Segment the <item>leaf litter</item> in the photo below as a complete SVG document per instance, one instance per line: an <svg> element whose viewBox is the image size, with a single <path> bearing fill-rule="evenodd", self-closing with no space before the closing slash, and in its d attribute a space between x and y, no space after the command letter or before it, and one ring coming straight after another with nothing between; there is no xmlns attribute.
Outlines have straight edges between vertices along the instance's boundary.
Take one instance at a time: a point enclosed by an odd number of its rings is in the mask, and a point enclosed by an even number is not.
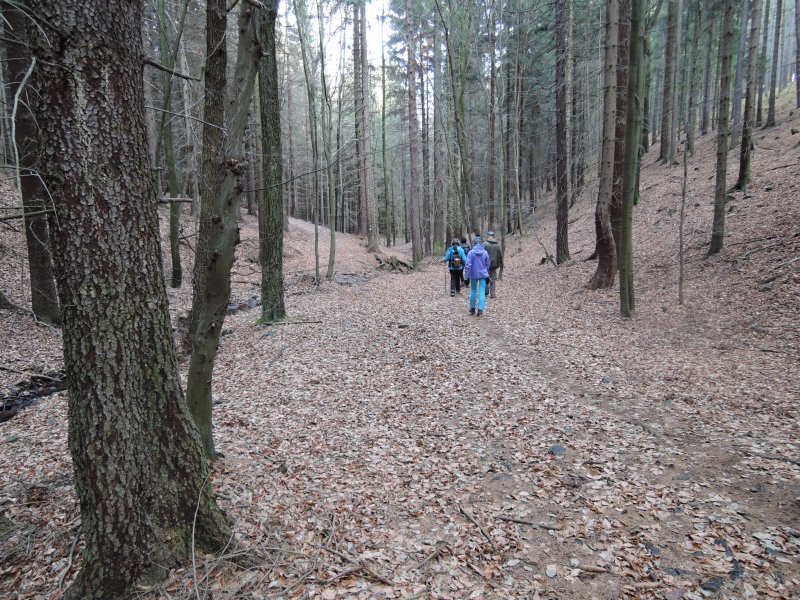
<svg viewBox="0 0 800 600"><path fill-rule="evenodd" d="M800 256L798 165L785 167L797 116L790 116L776 129L759 133L753 183L747 195L736 193L728 205L726 245L719 256L705 259L713 200L713 144L702 139L690 164L685 305L677 306L677 212L681 179L679 170L655 165L647 154L642 174L643 203L635 210L637 316L626 321L618 317L616 290L585 291L595 263L581 261L594 250L593 199L587 192L578 202L570 235L573 260L557 268L539 265L541 246L530 236L506 238L507 270L482 319L468 316L466 294L450 299L444 266L430 259L409 275L381 273L358 237L337 235L337 273L342 283L313 284L313 225L291 219L286 242L287 324L257 326L258 308L227 316L214 379L216 444L225 456L214 465L214 489L234 524L234 538L221 556L197 556L197 571L180 564L162 584L140 589L141 598L792 598L800 594L800 457L798 435ZM81 565L80 521L67 446L65 393L37 400L0 428L0 595L25 599L58 598ZM17 312L1 311L0 332L5 340L0 385L6 390L27 373L60 369L60 333ZM19 228L0 229L0 285L14 302L26 304L25 243ZM240 306L259 293L256 217L244 215L231 299ZM552 203L533 222L545 246L554 247ZM189 309L189 282L168 294L174 322ZM323 276L328 230L320 227ZM408 246L382 250L408 259ZM191 248L183 247L185 272L190 272ZM3 203L14 204L6 183Z"/></svg>

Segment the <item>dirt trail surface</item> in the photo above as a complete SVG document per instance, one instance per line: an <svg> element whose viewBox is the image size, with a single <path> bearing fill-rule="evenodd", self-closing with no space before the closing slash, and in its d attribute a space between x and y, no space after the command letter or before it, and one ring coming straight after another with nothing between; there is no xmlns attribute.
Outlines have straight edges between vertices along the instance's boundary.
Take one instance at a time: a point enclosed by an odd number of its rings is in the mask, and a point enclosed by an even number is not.
<svg viewBox="0 0 800 600"><path fill-rule="evenodd" d="M780 127L760 137L755 179L747 196L737 192L728 205L726 247L720 255L706 260L713 199L713 148L706 139L690 163L686 301L677 306L677 235L681 169L653 165L653 152L645 157L642 204L635 209L637 316L626 321L618 316L617 291L585 291L595 263L581 261L593 251L593 201L589 194L580 199L570 231L573 261L556 268L539 264L542 248L530 235L507 238L505 276L482 318L469 316L466 293L450 299L443 265L428 259L411 275L381 273L359 239L339 235L337 283L313 287L313 226L292 220L287 240L288 323L257 327L258 309L238 311L227 318L215 375L215 436L223 458L215 465L214 486L236 529L227 556L197 556L197 572L183 564L165 583L141 591L145 598L669 598L797 598L800 594L800 433L798 429L800 268L797 138L798 117L788 117ZM66 395L61 393L36 401L0 427L0 596L55 599L80 568L80 524L66 443ZM16 312L1 311L2 365L23 373L60 368L60 334ZM232 300L244 304L258 289L255 218L245 216ZM554 249L552 207L546 206L536 227L546 247ZM20 305L19 268L5 266L0 283ZM173 317L186 312L191 292L188 285L169 293ZM21 236L3 233L3 250L13 257L22 254ZM3 390L25 375L0 371ZM327 230L321 229L321 248L327 248Z"/></svg>

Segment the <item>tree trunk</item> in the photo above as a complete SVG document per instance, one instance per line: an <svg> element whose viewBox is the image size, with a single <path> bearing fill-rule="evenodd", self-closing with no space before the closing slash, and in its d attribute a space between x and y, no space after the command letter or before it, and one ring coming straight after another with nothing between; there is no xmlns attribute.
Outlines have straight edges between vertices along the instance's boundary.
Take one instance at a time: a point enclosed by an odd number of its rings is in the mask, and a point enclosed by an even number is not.
<svg viewBox="0 0 800 600"><path fill-rule="evenodd" d="M717 140L717 160L714 211L711 242L708 254L712 255L717 253L723 248L726 197L727 191L726 183L729 125L729 113L731 77L731 64L734 29L734 0L724 0L723 7L724 12L723 17L719 52L720 76L719 121Z"/></svg>
<svg viewBox="0 0 800 600"><path fill-rule="evenodd" d="M424 251L426 255L432 255L432 228L430 193L430 158L428 133L429 129L428 116L428 104L425 80L425 64L419 64L418 69L421 112L421 136L422 182L422 214L421 231L423 239ZM423 36L420 34L419 47L420 58L424 56L424 45Z"/></svg>
<svg viewBox="0 0 800 600"><path fill-rule="evenodd" d="M244 174L242 139L254 86L261 50L256 33L257 19L254 7L246 3L239 6L239 43L230 96L224 109L225 135L221 146L212 146L207 156L204 193L201 211L201 221L194 268L195 285L191 313L194 324L192 350L187 379L187 400L209 457L215 459L212 429L212 374L220 337L229 301L230 289L230 273L239 236L236 211ZM214 12L224 33L225 13L225 0L219 0L219 4L209 2L207 23L211 23L210 13ZM221 73L222 81L206 91L206 101L215 94L224 97L226 87L224 69ZM223 41L221 46L209 48L206 72L206 86L213 69L209 62L211 55L225 47ZM213 27L207 26L208 32L219 31L215 22ZM213 33L208 40L219 39Z"/></svg>
<svg viewBox="0 0 800 600"><path fill-rule="evenodd" d="M741 120L741 104L743 88L745 84L744 79L744 70L743 66L747 36L747 26L750 15L750 0L743 0L739 34L738 36L735 73L733 91L733 100L731 122L731 144L734 145L738 142L739 133L742 125Z"/></svg>
<svg viewBox="0 0 800 600"><path fill-rule="evenodd" d="M769 24L770 6L771 0L766 0L763 27L761 48L759 62L758 70L757 93L756 126L761 126L763 123L763 95L765 82Z"/></svg>
<svg viewBox="0 0 800 600"><path fill-rule="evenodd" d="M28 0L32 11L49 16L48 40L41 39L43 29L30 28L39 68L35 113L41 134L41 166L46 185L60 192L54 196L58 218L54 223L53 241L59 292L64 306L63 349L69 385L69 438L85 543L82 569L65 598L125 598L143 577L165 576L167 566L190 557L193 540L209 551L222 547L228 536L227 523L212 498L203 447L182 394L164 284L156 207L145 136L142 67L142 3L113 0L92 3L89 11L84 1L64 0L56 4L43 0ZM70 31L70 39L58 39L54 31Z"/></svg>
<svg viewBox="0 0 800 600"><path fill-rule="evenodd" d="M642 82L644 62L646 0L633 0L632 5L630 28L629 74L627 85L627 116L625 132L625 150L623 184L622 218L618 260L620 276L620 310L623 317L631 317L635 308L633 278L632 220L634 195L636 190L637 168L639 157L638 141L641 135L643 109L640 98L643 87Z"/></svg>
<svg viewBox="0 0 800 600"><path fill-rule="evenodd" d="M385 213L385 227L386 243L387 247L392 246L392 234L395 222L389 179L391 178L387 156L386 131L386 73L385 50L382 37L381 52L381 147ZM438 110L438 104L435 110L434 127L436 132ZM435 82L438 75L435 71L434 78ZM439 190L438 180L436 190ZM385 19L385 12L381 17ZM434 101L438 103L438 96ZM435 136L435 146L437 143ZM437 195L441 202L441 197ZM434 85L436 91L436 82ZM436 162L436 153L434 159Z"/></svg>
<svg viewBox="0 0 800 600"><path fill-rule="evenodd" d="M630 74L630 46L631 35L630 24L632 12L631 0L619 0L619 28L617 52L616 85L617 89L616 104L616 123L612 193L610 208L611 224L616 248L617 264L619 260L621 250L622 210L624 190L625 150L628 107L628 82ZM669 135L669 130L662 131L662 138ZM670 109L674 111L676 103L672 102Z"/></svg>
<svg viewBox="0 0 800 600"><path fill-rule="evenodd" d="M795 40L796 44L795 67L796 99L796 107L800 109L800 0L795 0Z"/></svg>
<svg viewBox="0 0 800 600"><path fill-rule="evenodd" d="M569 161L568 138L567 109L568 102L567 95L568 88L567 73L568 55L567 22L569 18L567 0L555 0L556 16L555 32L556 40L556 169L557 175L556 192L557 216L556 245L556 260L558 264L568 261L570 257L568 239L568 209L570 193L569 188Z"/></svg>
<svg viewBox="0 0 800 600"><path fill-rule="evenodd" d="M493 230L495 226L495 219L496 199L495 195L496 149L496 95L497 91L496 62L496 18L493 2L491 10L491 17L489 30L490 44L489 100L488 121L488 155L487 178L487 198L488 206L487 217L488 229Z"/></svg>
<svg viewBox="0 0 800 600"><path fill-rule="evenodd" d="M322 100L320 113L323 153L325 161L326 188L328 203L328 222L330 238L328 264L326 275L327 282L333 281L335 270L336 246L336 179L334 173L332 142L332 102L326 76L325 51L324 12L322 2L318 0L318 13L320 80L322 95ZM370 207L367 202L367 223L369 224ZM363 28L363 14L360 20ZM361 46L363 49L363 38Z"/></svg>
<svg viewBox="0 0 800 600"><path fill-rule="evenodd" d="M415 54L417 49L416 38L416 26L413 12L414 8L413 0L406 0L406 7L405 22L407 42L407 97L409 149L409 182L407 196L409 204L408 215L412 247L412 257L415 265L421 261L423 253L420 225L419 168L419 148L416 95L416 76L417 70Z"/></svg>
<svg viewBox="0 0 800 600"><path fill-rule="evenodd" d="M714 36L714 28L716 17L715 4L710 4L707 19L709 32L708 37L704 76L703 96L701 126L701 135L707 135L709 128L709 116L711 101L711 83L712 63Z"/></svg>
<svg viewBox="0 0 800 600"><path fill-rule="evenodd" d="M156 145L156 168L160 163L160 150L162 138L167 173L168 193L170 198L180 197L181 193L177 172L173 140L172 119L172 83L170 74L162 72L163 110L161 117L161 128L158 134L158 141ZM180 226L181 204L173 201L169 206L170 218L170 231L171 283L172 288L180 288L182 281L182 268L180 254ZM180 37L175 40L175 50L171 52L167 32L167 15L165 0L159 0L158 7L159 50L161 63L171 68L175 67L177 56L177 47L180 43ZM182 32L186 10L184 9L180 23L180 31ZM156 170L156 178L160 180L162 171ZM158 185L157 189L160 195L161 189ZM188 2L183 5L188 6Z"/></svg>
<svg viewBox="0 0 800 600"><path fill-rule="evenodd" d="M311 69L310 47L308 40L308 19L306 12L305 0L294 0L295 15L298 22L298 35L300 43L307 94L309 122L309 134L311 142L313 172L312 183L312 216L314 225L315 282L319 285L320 279L319 239L318 226L318 215L319 197L321 193L321 187L319 165L318 132L318 121L316 103L316 87Z"/></svg>
<svg viewBox="0 0 800 600"><path fill-rule="evenodd" d="M262 139L263 171L264 190L262 203L259 207L259 254L261 265L261 322L278 322L286 316L284 297L283 261L283 219L282 150L276 50L276 27L278 0L271 0L265 3L265 9L259 21L259 33L262 45L262 58L259 65L259 98Z"/></svg>
<svg viewBox="0 0 800 600"><path fill-rule="evenodd" d="M675 101L675 93L673 86L675 69L677 17L677 0L669 0L667 23L665 55L665 64L663 80L663 87L661 125L661 139L659 159L663 164L669 162L670 158L671 124Z"/></svg>
<svg viewBox="0 0 800 600"><path fill-rule="evenodd" d="M438 36L438 29L433 27L433 109L434 113L433 122L433 130L434 134L433 147L434 199L435 223L434 227L436 239L444 247L448 247L447 224L447 193L445 188L446 166L445 154L446 150L444 126L443 121L444 110L442 96L442 63L441 46ZM490 155L490 163L495 159Z"/></svg>
<svg viewBox="0 0 800 600"><path fill-rule="evenodd" d="M61 316L54 274L47 215L41 213L47 206L48 192L42 182L37 163L37 125L29 109L38 91L29 92L31 85L30 78L36 67L32 62L30 54L24 46L27 17L18 9L5 6L2 11L8 29L14 32L22 44L8 43L5 48L10 81L9 96L16 105L16 121L12 123L17 164L19 171L19 186L21 194L31 291L31 309L36 318L53 325L61 324Z"/></svg>
<svg viewBox="0 0 800 600"><path fill-rule="evenodd" d="M771 68L770 91L768 103L768 112L765 127L774 127L776 123L775 107L776 103L776 92L778 72L780 42L781 40L781 29L783 6L783 0L776 0L776 14L774 34L773 56Z"/></svg>
<svg viewBox="0 0 800 600"><path fill-rule="evenodd" d="M752 15L750 31L744 113L742 124L742 137L740 151L740 161L739 174L734 189L744 191L750 180L751 160L754 149L752 134L754 123L754 112L753 108L755 97L755 86L757 77L759 28L761 24L760 17L760 0L752 0Z"/></svg>
<svg viewBox="0 0 800 600"><path fill-rule="evenodd" d="M614 167L617 99L617 46L619 42L620 23L619 18L619 8L617 0L607 0L606 5L606 40L604 65L602 146L600 179L597 204L595 213L597 269L587 285L588 289L608 288L613 285L617 268L616 251L611 221L611 208Z"/></svg>
<svg viewBox="0 0 800 600"><path fill-rule="evenodd" d="M694 156L697 119L697 112L695 103L698 63L700 54L702 23L703 19L702 2L696 1L695 6L692 38L691 59L691 65L689 78L688 105L688 120L686 132L686 138L687 146L686 151L690 156Z"/></svg>
<svg viewBox="0 0 800 600"><path fill-rule="evenodd" d="M674 51L672 70L672 86L671 86L673 97L670 102L669 133L670 138L669 145L669 157L668 161L671 166L677 164L677 158L678 133L680 118L681 97L680 88L681 87L680 76L681 71L680 64L680 59L683 48L683 0L677 0Z"/></svg>

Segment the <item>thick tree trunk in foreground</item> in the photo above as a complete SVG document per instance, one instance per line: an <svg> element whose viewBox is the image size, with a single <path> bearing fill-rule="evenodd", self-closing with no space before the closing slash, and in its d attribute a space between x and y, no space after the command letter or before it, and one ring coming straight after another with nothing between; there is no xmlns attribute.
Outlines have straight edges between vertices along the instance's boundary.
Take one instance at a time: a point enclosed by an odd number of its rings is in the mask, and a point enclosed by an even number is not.
<svg viewBox="0 0 800 600"><path fill-rule="evenodd" d="M66 598L123 598L143 576L165 575L164 569L190 556L192 538L209 550L221 546L227 535L227 524L210 495L208 469L201 442L182 395L163 276L156 209L145 138L141 42L142 2L94 1L64 0L57 5L44 0L32 0L31 7L39 15L50 14L49 22L56 30L72 32L69 40L60 39L48 29L49 41L36 36L33 49L39 61L38 98L35 112L44 144L40 151L45 181L53 193L57 212L53 235L59 290L64 305L63 345L69 384L69 438L86 546L82 569Z"/></svg>
<svg viewBox="0 0 800 600"><path fill-rule="evenodd" d="M600 180L595 218L596 230L596 252L598 260L597 269L587 285L588 289L608 288L613 285L617 270L616 251L612 229L610 208L612 200L617 98L617 50L619 27L619 9L617 0L609 0L606 4L606 38L604 72L604 105Z"/></svg>
<svg viewBox="0 0 800 600"><path fill-rule="evenodd" d="M28 256L31 292L31 309L36 317L49 324L57 325L62 323L54 276L47 215L43 214L27 216L45 210L47 194L36 169L37 137L36 126L29 109L36 92L29 93L31 84L30 80L20 89L25 79L30 79L31 57L23 45L11 43L6 45L6 51L10 83L9 98L11 102L18 98L14 136L18 155L20 175L20 191L23 206L25 235ZM6 20L9 33L13 33L21 42L25 41L24 32L27 18L16 8L4 7L2 13Z"/></svg>
<svg viewBox="0 0 800 600"><path fill-rule="evenodd" d="M723 246L727 187L726 183L729 125L729 115L731 76L731 65L734 16L734 0L725 0L722 9L724 11L722 25L719 55L720 71L719 119L717 141L717 160L714 211L711 242L708 255L717 254Z"/></svg>
<svg viewBox="0 0 800 600"><path fill-rule="evenodd" d="M277 17L278 0L265 3L266 8L258 23L263 55L259 68L259 98L262 139L263 172L264 190L259 211L259 253L261 265L261 318L263 322L274 322L285 318L283 267L283 203L281 133L276 52L275 26Z"/></svg>

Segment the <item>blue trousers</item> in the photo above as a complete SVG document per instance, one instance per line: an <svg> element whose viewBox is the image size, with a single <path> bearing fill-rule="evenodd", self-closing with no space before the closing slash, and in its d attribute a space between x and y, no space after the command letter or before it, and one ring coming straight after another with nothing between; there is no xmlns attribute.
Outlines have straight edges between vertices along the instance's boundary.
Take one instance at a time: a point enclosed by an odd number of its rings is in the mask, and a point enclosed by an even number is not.
<svg viewBox="0 0 800 600"><path fill-rule="evenodd" d="M483 311L485 307L485 288L486 280L482 278L481 279L473 278L470 281L470 308L474 309L476 305L476 295L477 297L477 309Z"/></svg>

